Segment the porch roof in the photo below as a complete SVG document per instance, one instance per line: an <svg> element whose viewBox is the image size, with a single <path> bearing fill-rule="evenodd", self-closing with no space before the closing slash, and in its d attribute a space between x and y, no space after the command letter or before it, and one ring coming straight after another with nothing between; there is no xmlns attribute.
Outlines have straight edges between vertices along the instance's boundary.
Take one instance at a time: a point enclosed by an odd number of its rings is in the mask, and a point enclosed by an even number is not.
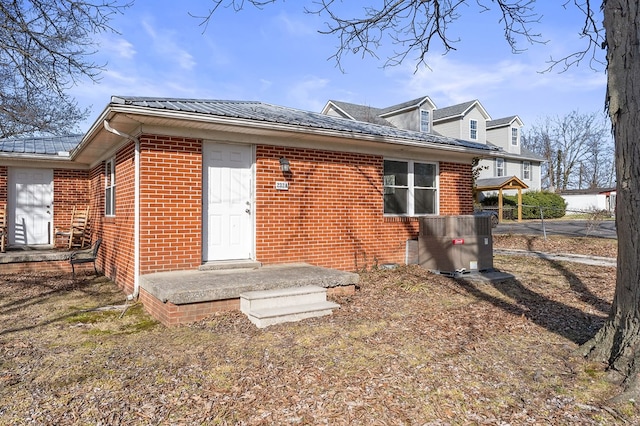
<svg viewBox="0 0 640 426"><path fill-rule="evenodd" d="M76 148L81 141L83 136L82 134L72 134L74 135L52 136L30 137L0 139L0 153L19 154L25 154L68 157L70 151Z"/></svg>
<svg viewBox="0 0 640 426"><path fill-rule="evenodd" d="M527 185L515 176L503 176L505 177L500 177L480 179L476 180L476 190L481 191L492 191L512 189L528 189L528 185Z"/></svg>

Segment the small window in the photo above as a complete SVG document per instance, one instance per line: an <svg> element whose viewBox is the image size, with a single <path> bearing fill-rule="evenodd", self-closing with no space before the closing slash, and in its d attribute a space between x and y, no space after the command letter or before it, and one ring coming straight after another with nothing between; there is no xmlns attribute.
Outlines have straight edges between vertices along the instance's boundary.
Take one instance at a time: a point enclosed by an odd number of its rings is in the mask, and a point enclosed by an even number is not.
<svg viewBox="0 0 640 426"><path fill-rule="evenodd" d="M108 160L105 164L105 216L115 216L115 202L116 180L115 158Z"/></svg>
<svg viewBox="0 0 640 426"><path fill-rule="evenodd" d="M384 213L394 215L420 215L437 214L437 163L424 163L409 161L402 161L384 160Z"/></svg>
<svg viewBox="0 0 640 426"><path fill-rule="evenodd" d="M471 140L477 140L478 138L478 126L477 128L478 123L477 120L472 119L471 121L470 119L470 131L469 135Z"/></svg>
<svg viewBox="0 0 640 426"><path fill-rule="evenodd" d="M500 158L496 158L495 165L495 174L498 178L499 177L505 176L505 168L504 159Z"/></svg>
<svg viewBox="0 0 640 426"><path fill-rule="evenodd" d="M420 110L420 131L425 132L429 132L430 130L430 114L428 110Z"/></svg>
<svg viewBox="0 0 640 426"><path fill-rule="evenodd" d="M518 144L519 133L518 128L512 128L511 131L511 145L513 146L517 146Z"/></svg>
<svg viewBox="0 0 640 426"><path fill-rule="evenodd" d="M524 161L523 164L523 173L522 175L524 180L531 180L531 163L527 161Z"/></svg>

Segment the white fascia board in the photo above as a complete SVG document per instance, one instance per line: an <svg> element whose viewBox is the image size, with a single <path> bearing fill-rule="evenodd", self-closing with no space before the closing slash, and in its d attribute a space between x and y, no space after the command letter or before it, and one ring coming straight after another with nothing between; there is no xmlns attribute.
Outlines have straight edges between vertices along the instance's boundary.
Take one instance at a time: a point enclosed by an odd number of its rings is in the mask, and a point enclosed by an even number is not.
<svg viewBox="0 0 640 426"><path fill-rule="evenodd" d="M331 101L328 101L321 113L327 116L326 112L330 107L330 106L339 111L343 114L348 118L355 121L355 118L337 105Z"/></svg>

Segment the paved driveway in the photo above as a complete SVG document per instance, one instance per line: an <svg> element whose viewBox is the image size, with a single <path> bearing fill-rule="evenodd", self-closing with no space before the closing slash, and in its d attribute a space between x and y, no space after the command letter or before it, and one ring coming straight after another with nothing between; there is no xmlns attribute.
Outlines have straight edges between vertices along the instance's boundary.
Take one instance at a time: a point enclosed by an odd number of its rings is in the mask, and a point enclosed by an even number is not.
<svg viewBox="0 0 640 426"><path fill-rule="evenodd" d="M500 223L497 227L493 229L493 234L516 234L543 235L545 231L547 235L559 235L589 237L611 238L616 239L617 234L614 220L600 221L576 220L547 220L543 222L539 220L531 220L520 223L514 222Z"/></svg>

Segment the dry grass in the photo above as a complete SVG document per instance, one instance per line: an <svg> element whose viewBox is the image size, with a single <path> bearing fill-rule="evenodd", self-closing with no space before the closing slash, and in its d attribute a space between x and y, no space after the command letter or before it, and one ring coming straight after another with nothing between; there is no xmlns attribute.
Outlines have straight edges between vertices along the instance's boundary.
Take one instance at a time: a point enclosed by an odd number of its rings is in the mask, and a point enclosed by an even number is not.
<svg viewBox="0 0 640 426"><path fill-rule="evenodd" d="M257 329L239 313L222 314L188 327L169 329L155 323L138 306L93 312L96 307L123 304L123 296L109 280L88 277L76 285L67 277L0 277L0 424L311 424L433 425L462 424L638 424L640 417L633 404L611 406L606 401L619 390L605 380L602 367L571 356L573 350L593 334L605 319L614 290L615 269L522 258L496 257L495 266L517 278L497 284L475 284L433 275L417 267L363 273L357 295L336 300L343 306L331 316Z"/></svg>

